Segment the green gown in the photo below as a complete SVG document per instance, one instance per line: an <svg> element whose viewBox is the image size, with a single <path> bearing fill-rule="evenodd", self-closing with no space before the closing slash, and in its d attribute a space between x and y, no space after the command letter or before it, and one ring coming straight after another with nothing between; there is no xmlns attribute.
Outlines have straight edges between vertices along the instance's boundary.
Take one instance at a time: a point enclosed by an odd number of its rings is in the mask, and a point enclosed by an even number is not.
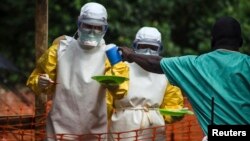
<svg viewBox="0 0 250 141"><path fill-rule="evenodd" d="M238 52L220 49L198 56L191 55L179 57L163 58L160 63L162 69L166 76L172 84L180 87L184 92L187 96L191 104L199 122L202 128L206 135L208 131L207 125L211 124L211 100L214 96L214 124L221 125L239 125L250 124L250 56Z"/></svg>

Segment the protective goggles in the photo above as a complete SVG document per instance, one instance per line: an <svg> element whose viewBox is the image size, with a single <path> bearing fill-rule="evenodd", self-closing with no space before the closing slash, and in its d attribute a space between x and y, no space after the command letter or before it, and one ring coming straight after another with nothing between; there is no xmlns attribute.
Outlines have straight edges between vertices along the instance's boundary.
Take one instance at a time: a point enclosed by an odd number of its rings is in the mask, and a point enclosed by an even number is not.
<svg viewBox="0 0 250 141"><path fill-rule="evenodd" d="M139 54L150 55L159 55L159 51L156 51L149 48L144 48L146 49L139 49L135 50L134 49L135 53Z"/></svg>
<svg viewBox="0 0 250 141"><path fill-rule="evenodd" d="M92 32L90 31L92 31L97 34L102 34L106 32L108 27L108 25L107 20L103 18L95 19L87 17L86 17L83 15L78 18L78 27L80 31Z"/></svg>
<svg viewBox="0 0 250 141"><path fill-rule="evenodd" d="M78 29L82 32L90 33L99 34L104 34L107 30L107 25L92 25L84 23L79 23L79 25Z"/></svg>
<svg viewBox="0 0 250 141"><path fill-rule="evenodd" d="M143 49L147 49L147 48L152 50L155 51L159 52L161 51L163 47L161 42L159 41L154 40L150 39L145 39L143 40L135 40L133 44L134 51L135 50Z"/></svg>

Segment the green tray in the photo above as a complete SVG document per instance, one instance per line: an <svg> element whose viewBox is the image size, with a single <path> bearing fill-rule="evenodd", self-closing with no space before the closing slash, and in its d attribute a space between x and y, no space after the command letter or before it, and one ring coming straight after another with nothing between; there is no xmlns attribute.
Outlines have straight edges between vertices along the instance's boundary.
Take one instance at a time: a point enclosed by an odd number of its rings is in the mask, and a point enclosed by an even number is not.
<svg viewBox="0 0 250 141"><path fill-rule="evenodd" d="M187 109L159 109L160 113L163 115L178 116L182 116L186 114L191 115L195 114L191 111Z"/></svg>
<svg viewBox="0 0 250 141"><path fill-rule="evenodd" d="M107 85L118 85L124 82L125 81L129 80L128 78L120 76L110 75L104 75L100 76L94 76L91 78L97 81L102 84Z"/></svg>

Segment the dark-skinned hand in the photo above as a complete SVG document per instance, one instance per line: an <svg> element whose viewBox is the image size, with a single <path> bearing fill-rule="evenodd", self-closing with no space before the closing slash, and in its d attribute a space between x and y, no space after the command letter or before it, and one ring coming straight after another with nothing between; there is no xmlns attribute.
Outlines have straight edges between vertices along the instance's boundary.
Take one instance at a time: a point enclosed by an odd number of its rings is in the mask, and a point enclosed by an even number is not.
<svg viewBox="0 0 250 141"><path fill-rule="evenodd" d="M133 50L133 49L126 47L119 47L119 51L123 52L122 53L122 57L123 61L128 61L126 62L132 63L133 61L131 57L131 55L135 54Z"/></svg>

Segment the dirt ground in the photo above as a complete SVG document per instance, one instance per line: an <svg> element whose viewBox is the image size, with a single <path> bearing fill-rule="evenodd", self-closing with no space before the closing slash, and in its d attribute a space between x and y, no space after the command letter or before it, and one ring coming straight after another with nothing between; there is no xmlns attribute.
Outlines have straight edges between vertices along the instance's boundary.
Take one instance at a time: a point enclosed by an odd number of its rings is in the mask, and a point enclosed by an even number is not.
<svg viewBox="0 0 250 141"><path fill-rule="evenodd" d="M19 119L18 125L22 124L22 120L23 121L25 116L35 117L35 96L34 94L29 88L25 87L20 87L16 89L18 89L18 93L16 93L10 90L6 89L0 87L0 128L4 130L0 130L0 141L31 141L35 140L34 137L34 130L22 129L18 129L18 127L12 127L17 129L13 130L10 131L3 128L8 127L8 129L13 128L10 126L6 126L6 124L10 118L11 117L16 117L17 115L17 119ZM167 126L166 133L167 131L168 136L172 136L171 138L175 140L176 141L181 141L190 140L188 141L197 140L201 140L203 136L202 130L201 129L194 115L187 115L180 121L176 123ZM190 109L192 110L192 107L191 107L189 102L188 102L187 98L185 98L184 105Z"/></svg>

